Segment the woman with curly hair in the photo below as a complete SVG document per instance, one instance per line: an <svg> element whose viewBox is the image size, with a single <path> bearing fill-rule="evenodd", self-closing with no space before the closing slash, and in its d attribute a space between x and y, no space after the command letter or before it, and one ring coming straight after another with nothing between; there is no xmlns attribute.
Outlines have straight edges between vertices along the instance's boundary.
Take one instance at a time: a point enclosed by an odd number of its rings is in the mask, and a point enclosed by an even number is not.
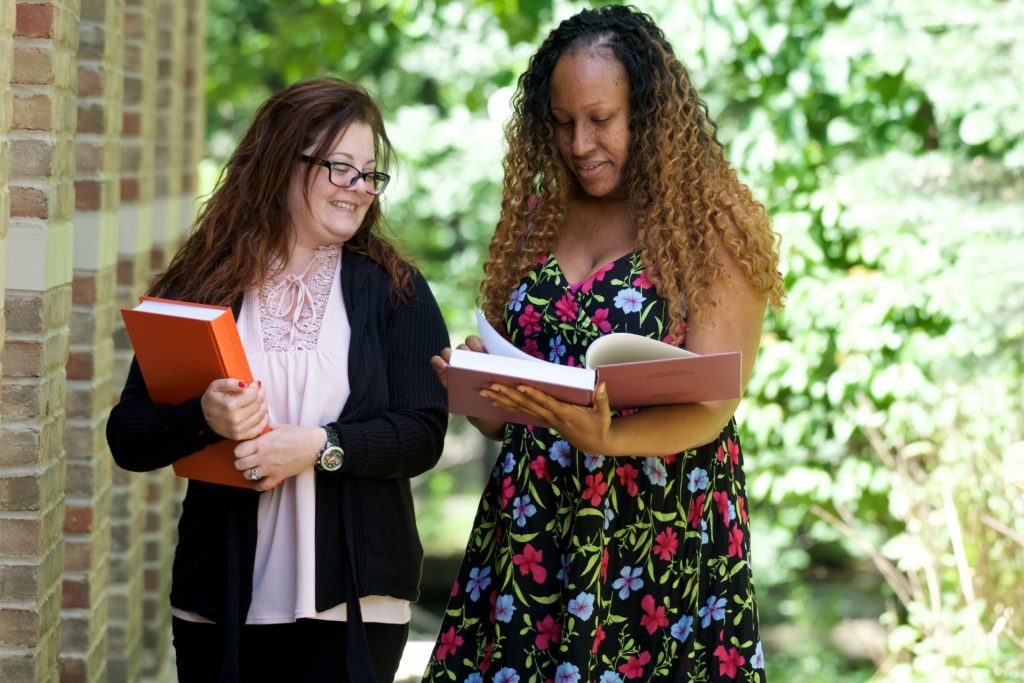
<svg viewBox="0 0 1024 683"><path fill-rule="evenodd" d="M570 406L531 388L494 384L481 393L503 409L537 416L551 428L473 421L483 434L502 441L500 455L483 496L426 676L426 680L576 682L765 680L749 554L748 517L740 440L733 416L739 400L612 411L602 386L592 406ZM741 350L743 386L753 372L767 303L781 305L783 294L774 234L764 210L725 159L713 120L662 32L648 16L630 7L614 6L580 12L549 34L520 79L507 136L502 210L485 267L481 305L488 320L522 350L558 364L580 365L589 344L604 333L626 331L673 343L700 354ZM442 378L449 350L432 360ZM484 351L479 339L471 336L465 346Z"/></svg>
<svg viewBox="0 0 1024 683"><path fill-rule="evenodd" d="M170 596L177 675L183 683L254 681L392 681L409 632L410 602L418 597L422 557L409 480L433 466L441 454L448 419L443 393L428 359L449 341L444 321L424 278L386 238L380 195L388 184L391 149L379 108L363 87L327 76L287 86L261 105L199 216L192 234L151 288L152 295L232 307L255 383L226 378L213 381L202 394L175 406L153 403L136 362L132 363L121 398L110 414L106 435L116 464L130 471L154 471L221 439L233 439L238 487L190 480L179 520Z"/></svg>

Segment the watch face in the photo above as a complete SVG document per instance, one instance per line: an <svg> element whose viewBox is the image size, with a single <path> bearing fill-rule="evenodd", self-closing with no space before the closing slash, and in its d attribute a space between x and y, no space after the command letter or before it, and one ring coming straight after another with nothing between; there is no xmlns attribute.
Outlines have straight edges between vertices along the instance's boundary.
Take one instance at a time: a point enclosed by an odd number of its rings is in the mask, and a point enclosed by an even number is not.
<svg viewBox="0 0 1024 683"><path fill-rule="evenodd" d="M332 471L339 469L342 463L343 453L341 449L335 446L327 448L322 454L320 460L320 465L323 470Z"/></svg>

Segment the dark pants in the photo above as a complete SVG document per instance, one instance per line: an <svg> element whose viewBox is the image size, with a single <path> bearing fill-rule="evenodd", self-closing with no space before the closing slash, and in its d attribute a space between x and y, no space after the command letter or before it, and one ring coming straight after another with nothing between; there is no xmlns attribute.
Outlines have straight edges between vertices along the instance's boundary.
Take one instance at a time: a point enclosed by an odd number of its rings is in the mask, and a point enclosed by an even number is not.
<svg viewBox="0 0 1024 683"><path fill-rule="evenodd" d="M284 682L314 682L347 681L346 622L300 619L294 623L244 626L241 637L240 653L241 683ZM218 679L222 654L222 629L219 625L191 622L175 618L171 621L179 683L215 683ZM364 623L378 683L390 683L394 680L409 633L409 624Z"/></svg>

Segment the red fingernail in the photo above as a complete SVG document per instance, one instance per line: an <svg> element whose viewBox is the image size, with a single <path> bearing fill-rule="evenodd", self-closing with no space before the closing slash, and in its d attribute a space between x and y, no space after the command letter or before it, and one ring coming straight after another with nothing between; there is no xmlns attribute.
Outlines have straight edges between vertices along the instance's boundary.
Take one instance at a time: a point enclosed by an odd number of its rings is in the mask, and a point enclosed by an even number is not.
<svg viewBox="0 0 1024 683"><path fill-rule="evenodd" d="M238 381L240 382L238 383L240 388L244 388L247 386L246 382L242 381Z"/></svg>
<svg viewBox="0 0 1024 683"><path fill-rule="evenodd" d="M257 380L256 383L258 387L260 387L262 386L262 382L259 380Z"/></svg>

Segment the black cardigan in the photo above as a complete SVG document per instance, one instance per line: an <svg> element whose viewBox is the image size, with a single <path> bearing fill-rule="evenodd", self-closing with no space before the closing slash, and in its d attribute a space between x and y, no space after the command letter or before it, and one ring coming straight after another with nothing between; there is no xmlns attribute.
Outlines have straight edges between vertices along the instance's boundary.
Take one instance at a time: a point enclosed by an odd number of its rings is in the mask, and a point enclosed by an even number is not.
<svg viewBox="0 0 1024 683"><path fill-rule="evenodd" d="M357 601L351 596L384 595L407 600L417 600L423 553L416 527L409 479L430 469L439 459L447 426L446 397L428 359L450 344L444 322L427 284L419 273L413 273L413 297L409 303L395 304L390 300L387 273L367 257L345 250L340 273L343 298L351 328L348 368L351 393L335 426L346 455L341 469L333 473L317 472L315 601L318 612L347 601L351 634L363 635ZM220 680L237 679L237 640L250 604L255 553L258 492L190 480L183 505L172 575L171 604L225 625L225 667ZM198 397L176 406L152 404L137 365L133 360L120 402L112 409L107 427L107 440L117 465L134 472L161 468L220 439L204 420ZM350 641L350 680L371 680L365 641ZM242 303L234 304L236 318Z"/></svg>

